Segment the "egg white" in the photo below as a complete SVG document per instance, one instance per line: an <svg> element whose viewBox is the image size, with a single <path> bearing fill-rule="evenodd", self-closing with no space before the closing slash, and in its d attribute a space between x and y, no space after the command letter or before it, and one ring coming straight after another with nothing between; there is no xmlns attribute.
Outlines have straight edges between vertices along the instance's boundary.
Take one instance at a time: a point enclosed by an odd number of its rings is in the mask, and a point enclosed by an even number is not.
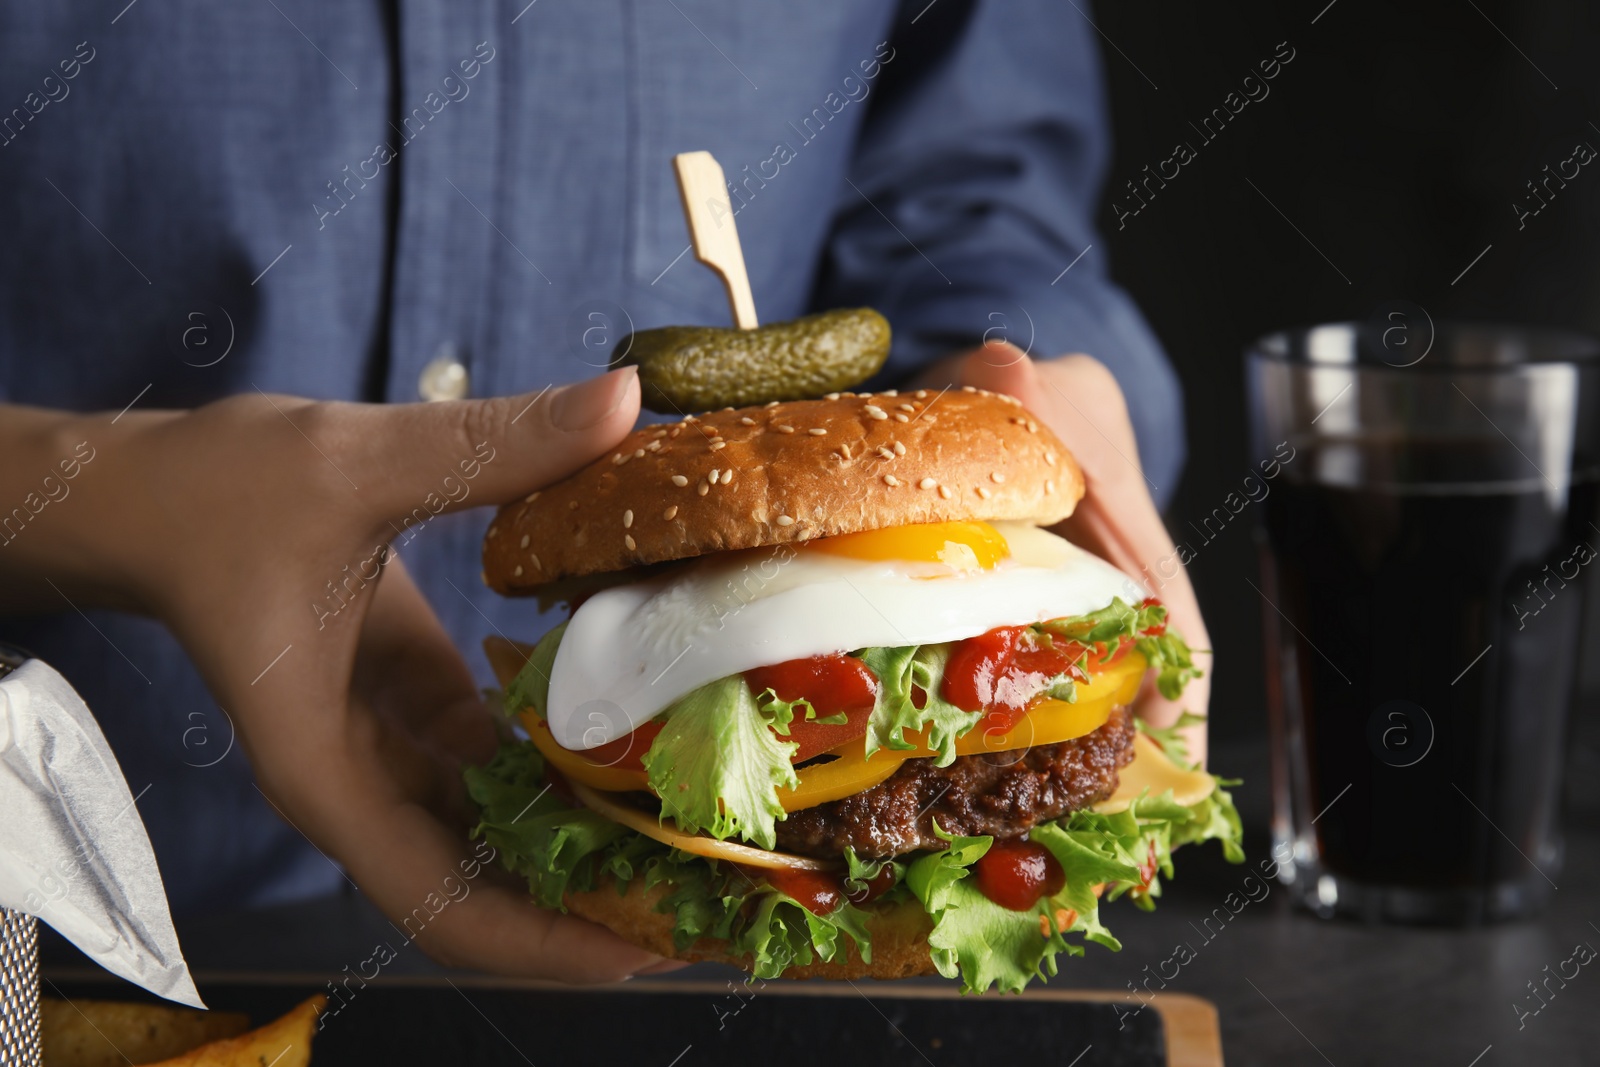
<svg viewBox="0 0 1600 1067"><path fill-rule="evenodd" d="M944 563L858 560L790 544L709 556L667 576L607 589L586 600L573 615L551 668L547 718L556 742L570 749L588 749L625 735L701 685L735 673L796 659L869 647L940 643L975 636L999 626L1020 625L1099 610L1117 596L1134 603L1150 594L1143 585L1097 557L1048 532L1026 524L996 523L1012 554L989 571L963 566L962 552L946 553Z"/></svg>

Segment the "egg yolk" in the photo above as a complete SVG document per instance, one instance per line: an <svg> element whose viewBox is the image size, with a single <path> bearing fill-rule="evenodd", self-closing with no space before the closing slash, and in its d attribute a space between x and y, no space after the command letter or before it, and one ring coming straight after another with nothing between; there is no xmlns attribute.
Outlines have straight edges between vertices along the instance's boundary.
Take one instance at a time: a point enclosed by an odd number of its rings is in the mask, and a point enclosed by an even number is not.
<svg viewBox="0 0 1600 1067"><path fill-rule="evenodd" d="M905 561L943 563L957 570L992 569L997 562L1010 556L1010 548L1003 535L988 523L976 521L908 525L823 538L810 542L810 549L847 557L871 561Z"/></svg>

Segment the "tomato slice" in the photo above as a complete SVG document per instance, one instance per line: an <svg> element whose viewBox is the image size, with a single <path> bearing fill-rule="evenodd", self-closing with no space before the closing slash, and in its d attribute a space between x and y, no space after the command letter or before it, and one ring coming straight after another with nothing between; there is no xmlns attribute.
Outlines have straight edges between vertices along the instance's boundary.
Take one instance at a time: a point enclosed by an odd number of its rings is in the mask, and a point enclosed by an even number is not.
<svg viewBox="0 0 1600 1067"><path fill-rule="evenodd" d="M844 723L825 723L797 718L789 724L788 740L799 745L792 762L799 763L839 747L864 734L880 688L877 678L860 660L840 653L790 661L745 672L745 677L753 693L758 696L771 688L780 699L791 702L803 699L811 704L818 719L845 715Z"/></svg>
<svg viewBox="0 0 1600 1067"><path fill-rule="evenodd" d="M587 760L601 766L643 772L642 756L646 753L664 725L663 720L657 719L644 723L625 736L584 751L580 754Z"/></svg>

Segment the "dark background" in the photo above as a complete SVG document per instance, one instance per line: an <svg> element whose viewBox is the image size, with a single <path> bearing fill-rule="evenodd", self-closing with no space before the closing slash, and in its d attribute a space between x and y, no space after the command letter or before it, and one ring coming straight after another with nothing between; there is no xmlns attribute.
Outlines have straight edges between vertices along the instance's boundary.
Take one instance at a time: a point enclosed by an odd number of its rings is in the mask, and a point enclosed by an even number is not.
<svg viewBox="0 0 1600 1067"><path fill-rule="evenodd" d="M1244 578L1256 579L1253 503L1204 547L1192 529L1249 473L1242 351L1254 338L1282 327L1369 317L1388 301L1407 300L1439 318L1492 319L1600 331L1600 255L1594 243L1600 206L1600 165L1587 166L1538 214L1519 221L1513 202L1533 205L1525 185L1568 157L1579 140L1600 150L1599 4L1491 0L1393 4L1364 0L1302 0L1197 6L1117 0L1089 10L1100 31L1117 141L1099 224L1114 275L1139 301L1184 381L1190 445L1188 468L1166 516L1175 537L1198 548L1190 568L1218 655L1212 709L1217 734L1234 737L1263 727L1261 600ZM1260 102L1249 103L1208 143L1193 129L1285 42L1295 51ZM1113 202L1137 208L1125 185L1171 155L1180 140L1193 145L1198 155L1120 226ZM1600 627L1589 625L1590 662L1600 661ZM1591 667L1585 689L1600 681Z"/></svg>

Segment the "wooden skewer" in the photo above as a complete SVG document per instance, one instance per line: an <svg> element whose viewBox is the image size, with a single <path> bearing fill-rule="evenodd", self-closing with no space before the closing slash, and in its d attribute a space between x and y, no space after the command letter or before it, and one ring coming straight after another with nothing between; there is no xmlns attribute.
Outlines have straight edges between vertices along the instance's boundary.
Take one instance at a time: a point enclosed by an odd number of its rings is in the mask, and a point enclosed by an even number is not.
<svg viewBox="0 0 1600 1067"><path fill-rule="evenodd" d="M683 208L697 259L720 277L727 293L734 325L743 330L755 329L759 324L722 167L708 151L695 151L675 155L674 166Z"/></svg>

